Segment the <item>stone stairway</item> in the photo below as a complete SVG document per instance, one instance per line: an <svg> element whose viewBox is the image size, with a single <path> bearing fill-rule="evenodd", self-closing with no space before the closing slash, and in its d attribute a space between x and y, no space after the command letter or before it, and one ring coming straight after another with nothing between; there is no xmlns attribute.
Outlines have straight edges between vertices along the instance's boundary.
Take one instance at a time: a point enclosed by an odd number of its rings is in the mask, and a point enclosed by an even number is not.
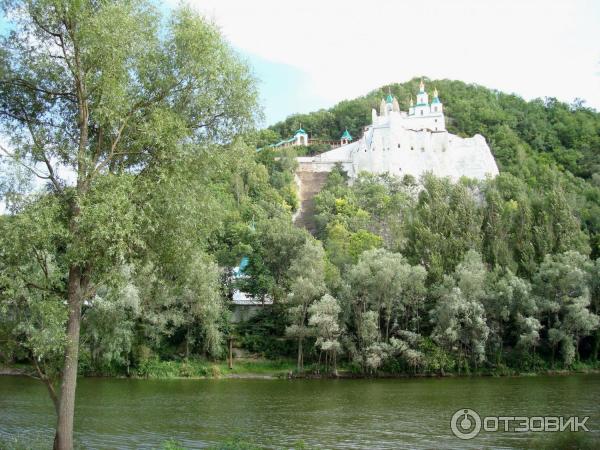
<svg viewBox="0 0 600 450"><path fill-rule="evenodd" d="M328 172L322 172L306 171L301 168L296 174L296 180L299 186L299 196L300 208L294 218L294 222L297 226L305 228L313 234L316 232L316 224L314 218L315 210L314 197L323 187L327 180Z"/></svg>

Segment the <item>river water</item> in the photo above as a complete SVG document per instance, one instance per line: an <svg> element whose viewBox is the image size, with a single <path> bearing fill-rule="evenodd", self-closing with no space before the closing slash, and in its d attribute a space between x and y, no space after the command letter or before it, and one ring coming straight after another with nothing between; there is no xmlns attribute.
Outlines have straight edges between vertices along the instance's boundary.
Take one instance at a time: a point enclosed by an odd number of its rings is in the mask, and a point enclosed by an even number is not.
<svg viewBox="0 0 600 450"><path fill-rule="evenodd" d="M305 447L370 449L383 448L525 448L542 445L548 448L564 446L564 433L482 432L472 440L459 440L451 433L450 423L453 413L461 408L471 408L482 416L589 416L586 426L592 431L575 433L575 438L594 443L591 448L600 448L600 375L571 375L554 377L405 379L367 380L168 380L80 379L78 386L75 427L77 444L82 448L159 448L164 441L174 438L187 448L202 448L235 437L269 448L291 448L302 443ZM52 406L43 385L35 380L19 377L0 377L0 443L16 436L26 443L51 442L55 418Z"/></svg>

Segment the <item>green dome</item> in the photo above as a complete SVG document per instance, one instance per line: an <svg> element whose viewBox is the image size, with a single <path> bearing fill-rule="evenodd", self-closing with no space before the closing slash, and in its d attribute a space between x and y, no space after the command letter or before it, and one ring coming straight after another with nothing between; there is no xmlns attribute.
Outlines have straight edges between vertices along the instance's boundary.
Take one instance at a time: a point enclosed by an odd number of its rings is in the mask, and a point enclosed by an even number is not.
<svg viewBox="0 0 600 450"><path fill-rule="evenodd" d="M342 140L347 139L348 141L352 141L353 139L351 135L350 134L347 129L346 129L342 135L341 138Z"/></svg>
<svg viewBox="0 0 600 450"><path fill-rule="evenodd" d="M299 128L295 133L294 135L303 134L308 134L301 128Z"/></svg>

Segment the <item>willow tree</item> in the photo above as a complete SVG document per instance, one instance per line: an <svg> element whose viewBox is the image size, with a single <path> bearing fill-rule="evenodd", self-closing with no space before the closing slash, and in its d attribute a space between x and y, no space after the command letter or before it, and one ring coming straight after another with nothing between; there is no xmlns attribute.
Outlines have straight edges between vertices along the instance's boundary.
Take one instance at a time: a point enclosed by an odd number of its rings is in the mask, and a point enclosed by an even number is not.
<svg viewBox="0 0 600 450"><path fill-rule="evenodd" d="M144 229L158 229L144 216L160 221L162 215L145 216L152 190L178 183L172 176L182 172L171 168L184 164L187 158L230 141L235 135L253 125L256 115L256 94L252 76L224 41L216 28L184 6L163 19L150 1L5 0L2 4L5 16L11 20L10 32L0 40L0 97L1 155L23 166L47 185L46 193L22 197L26 205L14 209L17 216L34 205L41 214L28 214L24 220L6 221L9 227L16 222L34 223L36 240L20 239L21 247L5 241L9 264L2 265L10 274L4 280L19 280L19 298L52 300L58 322L63 324L64 344L59 366L60 386L53 395L58 417L54 448L69 449L73 448L73 423L82 307L94 294L97 287L109 279L114 267L144 249ZM184 237L164 240L166 244L186 242ZM25 265L38 265L37 269L21 270ZM34 222L48 220L47 234L45 225ZM37 279L26 279L33 272ZM172 209L161 205L167 213Z"/></svg>

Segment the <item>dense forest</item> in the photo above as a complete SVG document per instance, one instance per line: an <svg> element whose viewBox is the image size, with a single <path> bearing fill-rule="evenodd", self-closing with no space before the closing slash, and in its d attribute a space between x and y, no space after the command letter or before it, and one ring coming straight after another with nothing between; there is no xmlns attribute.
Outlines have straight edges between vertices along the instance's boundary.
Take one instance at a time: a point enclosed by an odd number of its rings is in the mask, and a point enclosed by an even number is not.
<svg viewBox="0 0 600 450"><path fill-rule="evenodd" d="M206 374L205 366L185 362L225 358L228 338L250 353L274 360L294 359L298 371L303 371L305 361L314 369L337 371L338 362L356 373L442 373L450 371L532 371L596 361L599 352L600 266L598 243L600 228L600 115L580 104L570 106L551 99L529 101L458 81L428 81L442 92L450 131L462 135L483 134L488 139L502 172L496 179L480 182L465 179L455 183L429 175L420 180L363 174L352 186L339 168L330 174L325 188L316 196L316 237L293 225L291 216L297 205L293 174L296 166L294 149L254 151L259 147L302 126L324 138L334 138L346 126L357 136L384 89L325 111L292 117L265 130L244 132L222 150L191 157L174 181L133 202L145 202L134 223L145 237L135 258L124 260L110 271L110 282L100 285L83 310L80 373L187 376ZM3 273L13 281L26 272L36 276L29 284L59 284L63 230L50 225L62 211L47 195L22 197L14 214L2 217ZM52 353L61 352L64 312L52 302L36 302L14 292L28 287L20 284L4 289L3 352L5 362L27 360L30 354L47 356L45 371L54 372ZM229 320L229 303L234 287L274 302L258 315L234 326ZM119 236L116 229L98 234L89 232L96 246L110 246ZM248 257L247 277L232 284L231 271L244 256ZM122 206L112 197L93 213L108 216ZM398 98L405 98L419 80L390 87Z"/></svg>
<svg viewBox="0 0 600 450"><path fill-rule="evenodd" d="M526 101L519 97L458 81L425 80L438 89L445 106L449 131L464 137L479 133L487 138L502 173L496 179L480 182L464 179L456 184L428 175L421 180L364 174L350 187L341 169L331 173L323 191L316 198L317 239L323 244L325 263L323 270L292 275L288 295L294 323L279 326L279 333L298 339L298 367L302 367L302 342L305 337L315 343L314 359L341 357L363 371L425 371L470 370L484 366L494 370L537 370L560 363L569 366L583 358L597 361L600 340L598 330L600 258L600 115L579 100L570 106L553 99ZM383 88L356 100L344 101L328 110L292 116L260 133L260 145L292 134L300 125L316 138L335 140L346 127L356 137L370 121L370 114L388 89L408 107L409 96L418 89L419 78ZM256 351L276 352L277 340L259 345L250 339ZM260 331L263 316L253 325Z"/></svg>
<svg viewBox="0 0 600 450"><path fill-rule="evenodd" d="M388 374L505 373L597 365L600 343L600 115L579 101L570 106L553 99L530 101L459 81L425 80L439 91L445 106L449 131L467 137L479 132L488 140L502 174L481 182L463 179L456 183L426 175L420 180L363 174L351 185L340 169L334 170L316 199L316 236L292 224L297 205L295 148L256 150L289 135L301 125L314 137L336 140L346 127L357 138L383 93L390 89L405 109L419 79L384 88L326 110L292 117L267 129L255 129L260 115L254 78L214 26L188 8L180 7L163 23L152 5L143 1L108 4L88 2L46 8L44 2L5 2L3 6L15 25L2 39L0 71L1 193L8 212L0 216L0 364L20 367L44 383L58 415L55 448L71 449L77 375L182 376L218 375L230 344L296 373ZM267 303L257 315L241 323L232 322L232 290L240 289ZM232 276L241 259L248 260L244 278Z"/></svg>

